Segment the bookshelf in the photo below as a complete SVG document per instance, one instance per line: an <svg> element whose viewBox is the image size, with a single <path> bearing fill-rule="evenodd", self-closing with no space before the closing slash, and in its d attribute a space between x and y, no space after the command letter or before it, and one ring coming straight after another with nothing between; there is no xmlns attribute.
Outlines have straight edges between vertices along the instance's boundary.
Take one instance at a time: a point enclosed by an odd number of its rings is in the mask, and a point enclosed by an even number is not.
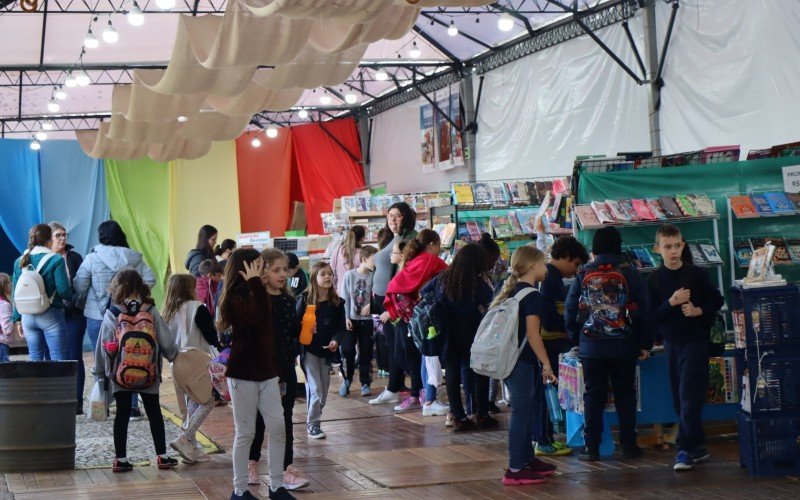
<svg viewBox="0 0 800 500"><path fill-rule="evenodd" d="M455 238L457 239L464 234L458 235L459 227L466 224L467 221L489 220L494 216L508 216L508 212L515 211L529 210L534 211L538 210L538 205L478 208L473 205L462 207L454 205L439 207L431 207L431 217L434 219L449 217L451 222L455 224L457 233ZM508 246L509 250L513 252L516 248L532 241L535 234L531 230L531 234L518 234L508 237L496 237L495 239L504 241ZM486 232L492 233L493 232L488 226Z"/></svg>

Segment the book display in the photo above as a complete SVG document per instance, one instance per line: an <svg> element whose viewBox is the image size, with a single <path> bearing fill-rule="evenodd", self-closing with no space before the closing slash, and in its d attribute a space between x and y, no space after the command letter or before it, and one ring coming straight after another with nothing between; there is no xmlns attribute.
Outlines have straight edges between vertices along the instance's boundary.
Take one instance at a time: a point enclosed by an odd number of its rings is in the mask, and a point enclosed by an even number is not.
<svg viewBox="0 0 800 500"><path fill-rule="evenodd" d="M704 194L686 194L681 195L642 199L593 201L588 204L574 205L574 212L582 229L595 229L608 225L637 225L651 223L661 224L667 222L674 223L698 220L716 219L719 217L710 198Z"/></svg>
<svg viewBox="0 0 800 500"><path fill-rule="evenodd" d="M652 244L644 244L640 245L631 245L623 247L623 256L627 262L641 272L649 272L653 271L661 265L662 259L660 255ZM694 266L710 268L722 266L723 262L715 245L708 240L686 242L692 254Z"/></svg>

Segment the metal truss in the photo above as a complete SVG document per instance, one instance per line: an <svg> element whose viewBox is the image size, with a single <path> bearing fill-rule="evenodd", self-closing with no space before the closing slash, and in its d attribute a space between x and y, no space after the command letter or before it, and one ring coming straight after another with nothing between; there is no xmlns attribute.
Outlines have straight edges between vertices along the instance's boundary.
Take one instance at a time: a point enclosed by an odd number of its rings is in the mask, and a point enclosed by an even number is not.
<svg viewBox="0 0 800 500"><path fill-rule="evenodd" d="M8 134L20 134L31 135L42 130L41 123L47 121L51 122L53 131L67 131L99 129L100 125L104 119L110 118L110 114L97 113L99 114L66 115L58 116L36 116L8 119L0 119L0 136L4 137Z"/></svg>
<svg viewBox="0 0 800 500"><path fill-rule="evenodd" d="M37 13L44 13L46 4L46 12L57 14L85 14L90 13L101 15L125 12L133 5L133 0L46 0L39 0ZM165 10L158 8L154 0L136 0L143 14L219 14L224 13L228 0L178 0L173 8L169 10ZM24 13L17 0L0 0L0 15L7 13Z"/></svg>
<svg viewBox="0 0 800 500"><path fill-rule="evenodd" d="M380 97L377 101L371 102L359 109L359 113L364 114L368 117L371 117L400 105L411 101L420 97L422 93L429 94L461 81L464 75L461 68L454 68L443 72L438 73L423 80L419 80L415 86L399 87L384 96Z"/></svg>

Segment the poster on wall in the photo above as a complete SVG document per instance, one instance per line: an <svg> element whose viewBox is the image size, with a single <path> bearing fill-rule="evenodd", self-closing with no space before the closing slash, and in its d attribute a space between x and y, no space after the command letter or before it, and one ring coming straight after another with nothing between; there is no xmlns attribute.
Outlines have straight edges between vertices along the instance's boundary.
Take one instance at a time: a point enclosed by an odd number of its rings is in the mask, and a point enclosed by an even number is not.
<svg viewBox="0 0 800 500"><path fill-rule="evenodd" d="M460 89L459 84L453 84L450 88L450 116L458 127L451 127L451 161L452 167L460 167L464 166L464 160L462 136L460 130L462 127L462 121L460 107Z"/></svg>
<svg viewBox="0 0 800 500"><path fill-rule="evenodd" d="M452 151L452 145L451 124L442 112L452 116L452 111L450 108L450 89L448 88L435 92L435 101L439 109L435 114L435 120L437 135L437 165L439 170L447 170L453 167L451 159Z"/></svg>
<svg viewBox="0 0 800 500"><path fill-rule="evenodd" d="M432 105L423 98L420 98L420 119L421 141L421 149L422 173L429 173L435 170L436 159L435 142L434 117L434 110Z"/></svg>

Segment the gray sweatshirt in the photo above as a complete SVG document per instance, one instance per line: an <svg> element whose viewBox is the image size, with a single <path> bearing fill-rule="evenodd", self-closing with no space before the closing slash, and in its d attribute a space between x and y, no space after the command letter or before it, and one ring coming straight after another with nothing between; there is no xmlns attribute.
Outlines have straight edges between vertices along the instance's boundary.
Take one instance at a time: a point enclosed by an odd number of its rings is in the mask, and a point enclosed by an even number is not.
<svg viewBox="0 0 800 500"><path fill-rule="evenodd" d="M392 241L385 247L375 254L374 259L375 269L373 279L373 285L372 290L376 295L385 296L388 284L392 277L392 273L391 254L395 244L401 239L401 235L395 235Z"/></svg>
<svg viewBox="0 0 800 500"><path fill-rule="evenodd" d="M369 305L371 301L373 278L373 272L361 275L357 269L351 269L344 274L342 291L344 292L345 307L346 317L351 320L371 320L371 315L362 315L361 312L364 306Z"/></svg>

